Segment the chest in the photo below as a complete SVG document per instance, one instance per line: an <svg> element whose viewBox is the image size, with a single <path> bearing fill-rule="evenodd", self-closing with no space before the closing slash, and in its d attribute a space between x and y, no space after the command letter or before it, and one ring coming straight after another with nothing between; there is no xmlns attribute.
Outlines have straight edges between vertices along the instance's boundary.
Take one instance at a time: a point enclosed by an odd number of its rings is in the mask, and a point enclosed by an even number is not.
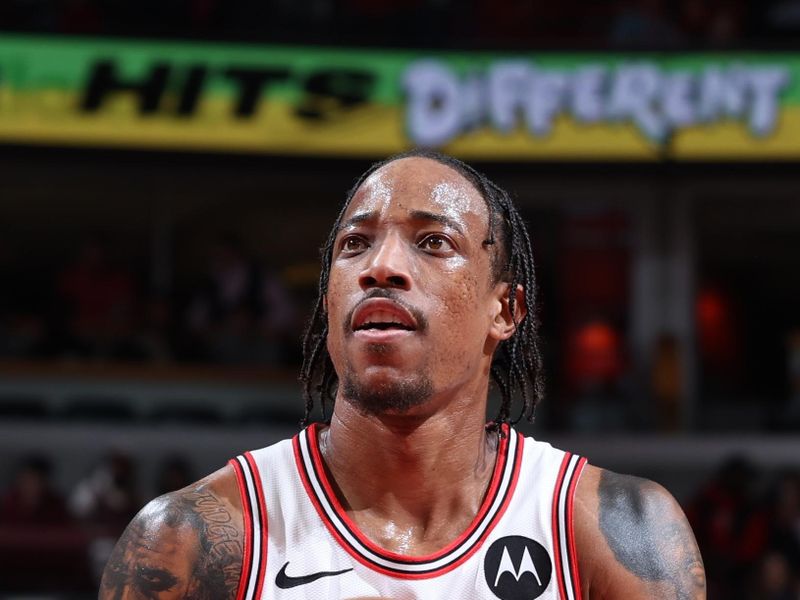
<svg viewBox="0 0 800 600"><path fill-rule="evenodd" d="M340 599L390 598L401 599L504 599L578 600L580 596L570 521L571 499L583 461L579 457L562 452L544 457L532 451L523 454L523 438L513 438L493 479L481 509L466 529L447 546L428 556L412 557L387 552L362 534L338 503L320 470L315 469L313 449L295 441L292 464L273 460L268 467L263 456L238 458L249 466L254 483L250 501L253 506L250 563L243 581L244 598L267 599L335 598ZM264 474L269 469L275 479Z"/></svg>

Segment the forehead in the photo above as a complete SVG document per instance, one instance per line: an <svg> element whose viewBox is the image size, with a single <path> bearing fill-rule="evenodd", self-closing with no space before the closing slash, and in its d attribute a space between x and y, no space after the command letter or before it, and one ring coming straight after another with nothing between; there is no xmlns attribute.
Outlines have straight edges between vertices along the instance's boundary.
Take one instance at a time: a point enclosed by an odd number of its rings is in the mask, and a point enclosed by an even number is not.
<svg viewBox="0 0 800 600"><path fill-rule="evenodd" d="M372 213L382 216L392 214L416 211L434 212L468 225L488 224L488 212L486 203L476 188L462 175L450 167L432 159L420 157L408 157L391 162L370 175L355 193L345 214L345 220L357 214Z"/></svg>

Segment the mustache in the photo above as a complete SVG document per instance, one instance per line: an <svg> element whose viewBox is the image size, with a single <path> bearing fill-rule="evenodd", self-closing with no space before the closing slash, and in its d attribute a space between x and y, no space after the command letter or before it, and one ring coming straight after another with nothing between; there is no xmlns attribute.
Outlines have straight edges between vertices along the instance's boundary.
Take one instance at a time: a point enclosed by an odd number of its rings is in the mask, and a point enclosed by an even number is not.
<svg viewBox="0 0 800 600"><path fill-rule="evenodd" d="M354 314L363 303L374 298L382 298L391 300L409 312L415 319L417 326L417 331L422 332L427 330L428 323L427 319L420 310L404 301L393 289L373 288L366 293L348 312L344 320L343 325L345 333L352 333L351 325Z"/></svg>

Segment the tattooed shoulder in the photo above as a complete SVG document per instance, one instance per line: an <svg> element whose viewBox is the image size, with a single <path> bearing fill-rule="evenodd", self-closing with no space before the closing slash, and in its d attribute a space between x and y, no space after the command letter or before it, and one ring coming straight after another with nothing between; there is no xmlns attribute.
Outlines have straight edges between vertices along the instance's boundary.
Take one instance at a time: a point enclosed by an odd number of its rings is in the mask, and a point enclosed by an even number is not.
<svg viewBox="0 0 800 600"><path fill-rule="evenodd" d="M143 598L158 600L191 598L206 599L235 598L241 571L243 548L242 522L240 508L234 505L230 498L205 481L158 498L149 503L131 522L119 540L106 566L101 583L100 599Z"/></svg>
<svg viewBox="0 0 800 600"><path fill-rule="evenodd" d="M696 600L705 598L705 577L703 563L689 524L677 503L664 488L648 480L602 471L600 475L597 491L599 500L598 515L600 530L618 563L641 581L660 585L662 590L669 590L666 597L682 600Z"/></svg>

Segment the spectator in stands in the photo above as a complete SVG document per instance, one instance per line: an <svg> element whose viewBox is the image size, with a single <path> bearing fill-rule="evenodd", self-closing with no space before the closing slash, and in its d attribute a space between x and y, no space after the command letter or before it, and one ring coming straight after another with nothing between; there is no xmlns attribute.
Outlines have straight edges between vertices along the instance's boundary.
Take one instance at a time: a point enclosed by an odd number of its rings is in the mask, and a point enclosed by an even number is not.
<svg viewBox="0 0 800 600"><path fill-rule="evenodd" d="M287 292L282 283L276 276L265 271L245 252L242 242L233 236L222 236L213 249L206 280L190 304L187 316L188 329L205 348L205 358L224 363L276 362L282 360L286 335L292 333L293 315L294 311Z"/></svg>
<svg viewBox="0 0 800 600"><path fill-rule="evenodd" d="M772 503L772 514L769 541L770 546L787 558L790 565L796 565L800 576L800 471L788 471L778 478Z"/></svg>
<svg viewBox="0 0 800 600"><path fill-rule="evenodd" d="M143 302L136 320L136 325L124 353L126 358L154 363L168 363L174 359L174 339L173 314L170 301L166 296L153 295Z"/></svg>
<svg viewBox="0 0 800 600"><path fill-rule="evenodd" d="M657 421L659 429L667 431L675 431L679 429L681 424L681 411L684 383L680 344L676 336L669 333L663 333L657 338L651 376L651 387L658 417Z"/></svg>
<svg viewBox="0 0 800 600"><path fill-rule="evenodd" d="M743 457L733 457L724 463L716 476L704 487L690 504L686 511L699 545L709 577L709 598L724 598L730 600L742 598L760 558L766 552L769 533L769 515L758 493L758 473L751 463Z"/></svg>
<svg viewBox="0 0 800 600"><path fill-rule="evenodd" d="M32 454L22 459L14 475L9 490L0 496L0 597L11 598L10 592L20 592L14 597L27 597L32 593L40 593L39 597L51 597L43 593L86 589L92 584L86 559L87 538L69 515L65 501L51 482L51 461L42 455Z"/></svg>
<svg viewBox="0 0 800 600"><path fill-rule="evenodd" d="M78 483L70 496L69 503L72 513L86 523L103 528L109 532L118 535L123 531L128 521L136 514L142 503L137 491L134 462L127 455L117 452L106 458L83 480Z"/></svg>
<svg viewBox="0 0 800 600"><path fill-rule="evenodd" d="M93 580L97 583L117 538L122 534L130 518L138 512L142 505L142 500L137 490L135 466L131 458L123 453L115 452L108 456L90 472L86 478L78 482L69 498L69 507L73 515L79 519L90 539L85 549L86 554L84 558L89 567Z"/></svg>
<svg viewBox="0 0 800 600"><path fill-rule="evenodd" d="M9 489L0 500L0 525L47 527L69 523L69 516L63 499L55 490L51 482L51 465L48 459L39 455L32 455L23 459L17 470Z"/></svg>
<svg viewBox="0 0 800 600"><path fill-rule="evenodd" d="M797 600L798 596L797 580L793 575L793 570L786 556L778 552L773 551L768 553L761 562L756 581L750 596L751 600Z"/></svg>
<svg viewBox="0 0 800 600"><path fill-rule="evenodd" d="M132 335L133 314L135 306L135 289L134 278L130 269L116 265L111 261L107 243L100 237L94 237L82 245L76 258L59 276L57 288L58 299L65 314L67 340L65 351L79 355L104 358L114 357L127 343L127 337Z"/></svg>

